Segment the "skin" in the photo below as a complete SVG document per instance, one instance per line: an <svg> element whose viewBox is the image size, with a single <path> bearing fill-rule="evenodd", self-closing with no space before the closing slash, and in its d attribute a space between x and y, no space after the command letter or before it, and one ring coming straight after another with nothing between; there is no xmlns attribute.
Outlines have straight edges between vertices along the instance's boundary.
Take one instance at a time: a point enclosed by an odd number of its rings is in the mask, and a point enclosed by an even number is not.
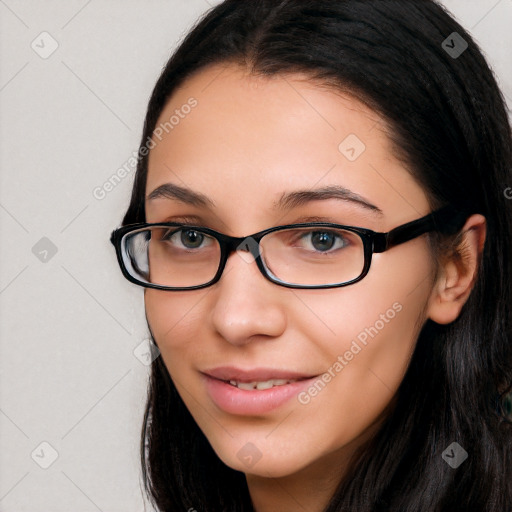
<svg viewBox="0 0 512 512"><path fill-rule="evenodd" d="M424 235L373 257L370 273L361 281L348 287L322 290L287 289L267 281L252 263L233 253L219 282L206 289L176 292L145 290L146 316L164 361L180 395L219 457L229 466L245 473L256 511L322 511L334 491L354 450L375 432L406 371L421 326L429 318L439 323L451 323L458 315L470 292L485 239L485 218L473 214L464 225L465 259L445 261L437 271ZM158 186L170 182L206 195L215 203L215 207L197 207L164 197L145 202L147 222L171 221L185 215L198 216L197 222L232 236L246 236L268 227L299 222L303 216L321 216L332 222L386 231L431 212L426 193L392 152L384 120L351 96L323 88L300 75L258 78L233 65L223 64L200 71L175 92L159 118L162 123L193 96L199 104L150 150L146 196ZM268 366L321 375L329 369L365 328L371 326L397 302L403 309L306 405L293 399L267 415L249 416L226 414L211 401L202 384L199 371L227 364L245 368ZM355 204L337 199L319 200L298 207L275 212L271 205L285 192L334 185L346 187L382 209L382 217ZM364 141L366 150L352 163L337 148L349 133ZM250 468L236 454L249 442L256 446L262 458Z"/></svg>

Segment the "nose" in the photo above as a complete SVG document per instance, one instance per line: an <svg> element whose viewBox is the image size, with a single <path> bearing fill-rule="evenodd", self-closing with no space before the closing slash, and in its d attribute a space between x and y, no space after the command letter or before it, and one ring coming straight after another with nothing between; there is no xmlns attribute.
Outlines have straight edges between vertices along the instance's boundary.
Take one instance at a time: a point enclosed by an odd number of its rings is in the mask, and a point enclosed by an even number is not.
<svg viewBox="0 0 512 512"><path fill-rule="evenodd" d="M271 282L262 275L249 250L239 252L232 252L228 258L224 271L219 281L214 285L213 296L214 303L211 316L213 327L225 340L234 345L244 345L260 337L276 337L281 335L286 327L285 302L287 298L284 294L288 290Z"/></svg>

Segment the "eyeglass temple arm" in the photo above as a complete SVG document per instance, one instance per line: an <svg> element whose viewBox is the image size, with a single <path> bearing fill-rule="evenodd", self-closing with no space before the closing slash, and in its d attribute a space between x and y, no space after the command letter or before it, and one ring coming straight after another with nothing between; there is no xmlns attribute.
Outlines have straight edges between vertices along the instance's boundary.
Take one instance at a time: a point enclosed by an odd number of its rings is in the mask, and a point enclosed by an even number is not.
<svg viewBox="0 0 512 512"><path fill-rule="evenodd" d="M448 205L420 219L415 220L398 227L387 233L376 233L374 239L374 245L373 252L378 253L382 252L394 246L408 241L427 232L436 231L445 234L454 234L461 228L468 215L467 211L457 209L451 205Z"/></svg>

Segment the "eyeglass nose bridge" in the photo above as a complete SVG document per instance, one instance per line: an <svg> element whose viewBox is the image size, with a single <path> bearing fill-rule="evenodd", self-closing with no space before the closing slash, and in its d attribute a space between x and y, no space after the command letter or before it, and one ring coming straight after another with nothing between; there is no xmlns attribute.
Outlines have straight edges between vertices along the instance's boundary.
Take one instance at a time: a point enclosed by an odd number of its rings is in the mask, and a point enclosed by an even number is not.
<svg viewBox="0 0 512 512"><path fill-rule="evenodd" d="M230 248L234 248L235 251L239 253L240 257L245 260L253 261L261 257L260 245L259 244L260 239L256 239L252 236L247 236L249 237L234 239L230 247Z"/></svg>
<svg viewBox="0 0 512 512"><path fill-rule="evenodd" d="M219 240L223 254L223 259L227 259L233 252L237 252L246 262L251 262L261 257L259 242L263 237L251 235L244 237L232 237L224 234Z"/></svg>
<svg viewBox="0 0 512 512"><path fill-rule="evenodd" d="M221 248L221 260L217 274L214 279L215 282L219 280L223 272L229 257L234 251L248 264L255 261L260 271L265 278L269 279L261 258L260 244L259 243L264 234L257 233L259 234L251 235L244 237L234 237L227 235L223 235L218 237Z"/></svg>

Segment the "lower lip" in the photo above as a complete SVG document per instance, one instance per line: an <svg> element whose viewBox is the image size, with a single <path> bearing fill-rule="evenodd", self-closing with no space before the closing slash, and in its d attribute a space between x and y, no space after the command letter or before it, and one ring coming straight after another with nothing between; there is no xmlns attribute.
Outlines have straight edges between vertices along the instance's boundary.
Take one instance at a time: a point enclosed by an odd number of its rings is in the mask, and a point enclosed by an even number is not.
<svg viewBox="0 0 512 512"><path fill-rule="evenodd" d="M206 389L211 399L219 408L228 413L240 415L258 415L267 413L277 408L295 396L302 390L310 386L316 377L293 382L263 390L244 390L223 381L204 374Z"/></svg>

